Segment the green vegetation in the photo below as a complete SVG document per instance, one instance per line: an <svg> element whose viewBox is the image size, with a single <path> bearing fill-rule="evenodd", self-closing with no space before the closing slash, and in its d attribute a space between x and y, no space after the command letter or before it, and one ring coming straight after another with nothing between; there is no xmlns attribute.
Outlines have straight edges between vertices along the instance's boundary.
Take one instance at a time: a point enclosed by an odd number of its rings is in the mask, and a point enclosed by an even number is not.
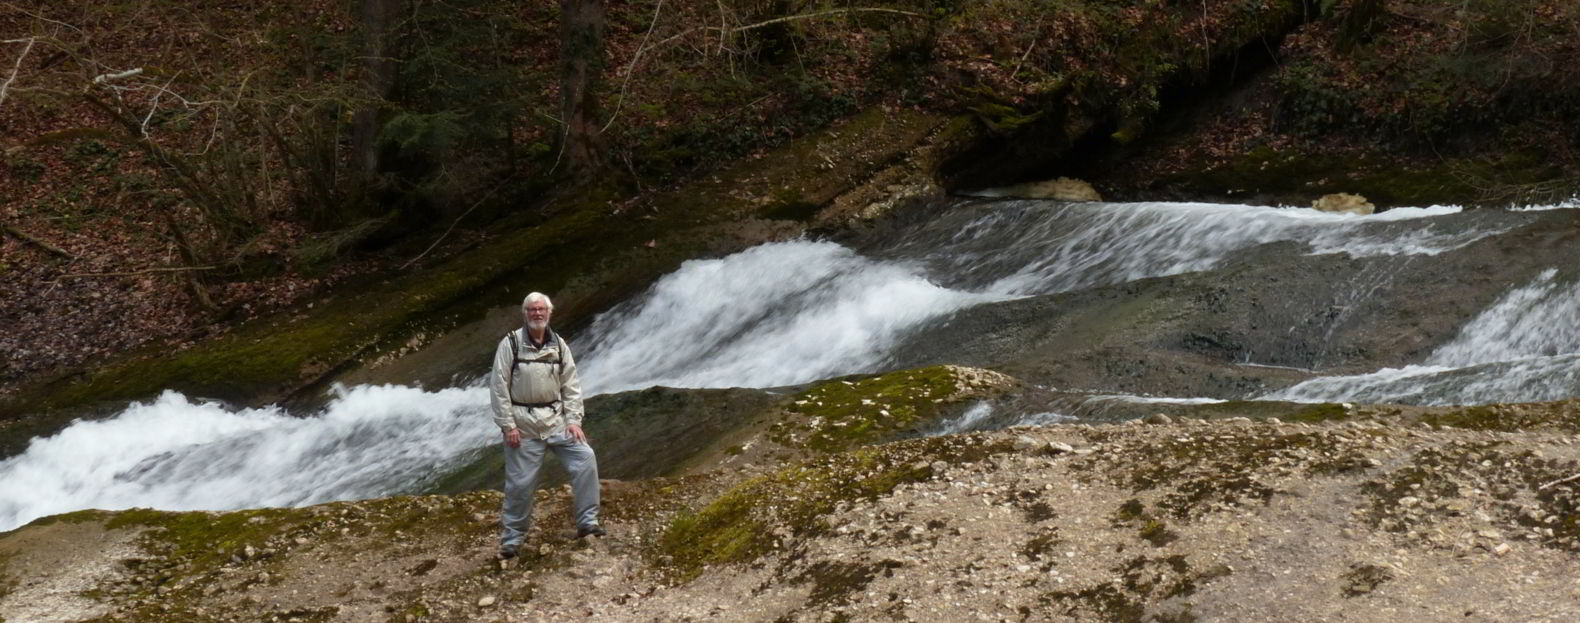
<svg viewBox="0 0 1580 623"><path fill-rule="evenodd" d="M788 467L746 481L719 495L696 511L676 517L660 537L654 555L663 557L679 582L693 578L709 565L750 561L787 544L789 539L823 534L831 528L819 520L842 504L877 498L903 484L924 481L933 476L932 461L969 462L1011 450L1007 444L987 444L971 435L945 439L937 438L900 442L876 448L863 448Z"/></svg>
<svg viewBox="0 0 1580 623"><path fill-rule="evenodd" d="M962 400L968 394L955 370L947 365L861 377L853 377L822 382L794 397L788 411L803 417L776 424L772 432L776 440L783 445L806 448L827 453L888 440L926 425L936 424L937 417L945 408Z"/></svg>

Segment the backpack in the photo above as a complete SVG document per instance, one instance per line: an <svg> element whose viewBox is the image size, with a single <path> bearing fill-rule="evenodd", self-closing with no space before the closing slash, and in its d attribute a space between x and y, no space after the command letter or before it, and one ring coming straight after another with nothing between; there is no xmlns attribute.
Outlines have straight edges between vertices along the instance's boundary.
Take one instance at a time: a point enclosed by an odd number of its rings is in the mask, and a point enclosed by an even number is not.
<svg viewBox="0 0 1580 623"><path fill-rule="evenodd" d="M567 348L563 338L550 330L550 334L554 339L557 347L556 360L533 359L529 360L520 358L520 346L516 330L512 330L506 334L511 344L513 360L510 369L506 394L510 395L511 403L516 406L533 407L552 407L560 401L544 403L525 403L516 401L513 394L515 369L522 363L543 363L557 366L557 376L563 377L564 369L564 354Z"/></svg>

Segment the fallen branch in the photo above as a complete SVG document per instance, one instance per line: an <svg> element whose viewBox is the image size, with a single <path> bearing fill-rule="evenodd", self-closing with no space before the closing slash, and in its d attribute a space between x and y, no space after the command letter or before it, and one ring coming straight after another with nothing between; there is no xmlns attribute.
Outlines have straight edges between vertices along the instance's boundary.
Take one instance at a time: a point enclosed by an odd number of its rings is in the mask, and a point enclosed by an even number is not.
<svg viewBox="0 0 1580 623"><path fill-rule="evenodd" d="M664 0L660 0L655 9L652 20L639 46L626 69L615 109L606 124L599 130L600 134L608 129L618 117L623 107L623 103L626 97L627 89L635 68L640 61L648 44L649 39L655 28L663 7Z"/></svg>
<svg viewBox="0 0 1580 623"><path fill-rule="evenodd" d="M768 26L779 23L824 17L832 15L862 12L876 12L897 14L915 17L925 17L923 14L896 9L880 8L844 8L840 9L833 9L812 13L802 14L777 18L744 26L727 29L729 33L739 32Z"/></svg>
<svg viewBox="0 0 1580 623"><path fill-rule="evenodd" d="M17 59L10 76L6 78L4 82L0 84L0 104L4 103L11 85L20 73L21 66L24 60L30 52L37 39L31 37L26 39L16 39L3 41L6 43L26 43L25 47Z"/></svg>
<svg viewBox="0 0 1580 623"><path fill-rule="evenodd" d="M23 241L34 245L44 250L60 256L69 260L76 260L77 258L73 254L43 240L21 231L8 224L4 224L3 227L5 232Z"/></svg>
<svg viewBox="0 0 1580 623"><path fill-rule="evenodd" d="M459 216L452 223L443 234L418 255L404 263L399 269L403 271L424 257L441 243L444 239L448 237L458 225L464 219L485 201L492 196L515 176L512 175L499 183L477 200Z"/></svg>
<svg viewBox="0 0 1580 623"><path fill-rule="evenodd" d="M1544 490L1557 485L1580 479L1580 473L1578 473L1568 477L1553 481L1540 486L1537 490Z"/></svg>
<svg viewBox="0 0 1580 623"><path fill-rule="evenodd" d="M704 26L691 28L671 36L653 45L650 49L656 49L694 33L702 31L714 31L724 35L756 29L780 23L825 17L842 14L870 12L889 13L921 18L926 18L923 14L898 9L853 7L853 8L832 9L823 11L782 17L737 27L722 27ZM634 71L635 62L626 71Z"/></svg>
<svg viewBox="0 0 1580 623"><path fill-rule="evenodd" d="M134 276L155 273L215 270L216 266L191 266L189 267L157 267L133 271L119 272L89 273L81 273L62 275L55 279L62 279Z"/></svg>

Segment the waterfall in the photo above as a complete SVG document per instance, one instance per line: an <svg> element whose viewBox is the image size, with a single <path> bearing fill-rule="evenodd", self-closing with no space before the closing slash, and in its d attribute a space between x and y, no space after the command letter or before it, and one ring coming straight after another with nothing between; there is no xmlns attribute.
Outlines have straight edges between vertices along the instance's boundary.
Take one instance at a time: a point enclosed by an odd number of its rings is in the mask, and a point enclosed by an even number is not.
<svg viewBox="0 0 1580 623"><path fill-rule="evenodd" d="M1319 402L1337 401L1390 402L1436 405L1550 400L1580 395L1580 282L1562 284L1555 269L1546 269L1531 282L1510 291L1463 327L1455 339L1435 350L1421 365L1385 369L1362 375L1316 378L1268 395L1268 399Z"/></svg>
<svg viewBox="0 0 1580 623"><path fill-rule="evenodd" d="M805 240L767 244L722 258L689 261L642 293L601 315L573 339L588 395L659 385L689 387L774 387L878 369L891 347L940 318L991 302L1221 267L1245 251L1266 244L1287 244L1294 253L1429 258L1530 222L1534 214L1475 214L1448 207L1395 210L1367 217L1325 214L1305 209L1162 203L1096 204L968 199L947 207L885 244L859 250L831 242ZM306 415L274 408L235 410L169 393L102 420L77 422L51 436L33 440L22 454L0 461L0 530L9 530L40 516L84 508L226 509L302 505L412 491L470 451L496 441L486 393L480 381L435 391L399 386L340 388L324 408ZM1580 393L1573 381L1577 336L1573 302L1580 294L1550 273L1465 327L1467 332L1422 366L1473 372L1476 366L1504 366L1495 372L1537 381L1525 396ZM1322 392L1362 401L1386 373L1361 386L1335 380L1290 389L1310 400ZM994 415L986 402L946 426L966 431ZM1050 412L1021 417L1023 425L1059 421L1068 416Z"/></svg>
<svg viewBox="0 0 1580 623"><path fill-rule="evenodd" d="M402 386L364 386L340 390L322 411L308 418L294 417L277 408L230 410L216 403L195 402L172 391L149 402L134 404L113 418L78 422L50 437L35 439L23 454L0 461L0 530L10 530L37 517L85 508L120 509L145 506L171 510L217 510L264 506L299 506L335 500L385 495L419 486L458 450L483 445L498 436L487 418L487 396L482 387L454 388L432 392Z"/></svg>
<svg viewBox="0 0 1580 623"><path fill-rule="evenodd" d="M873 369L894 342L921 323L965 307L1005 297L946 289L929 281L915 264L869 260L847 248L828 242L798 241L763 245L722 259L689 261L635 300L597 318L585 346L584 381L591 392L606 393L657 385L680 387L766 387L788 385Z"/></svg>
<svg viewBox="0 0 1580 623"><path fill-rule="evenodd" d="M1064 204L1040 201L966 202L889 249L887 253L921 257L940 278L997 294L1020 296L1061 292L1140 279L1213 269L1243 250L1270 243L1285 242L1301 245L1308 254L1345 254L1356 257L1436 255L1507 230L1514 222L1490 223L1461 216L1458 207L1402 208L1364 217L1320 212L1313 209L1191 203L1116 203Z"/></svg>

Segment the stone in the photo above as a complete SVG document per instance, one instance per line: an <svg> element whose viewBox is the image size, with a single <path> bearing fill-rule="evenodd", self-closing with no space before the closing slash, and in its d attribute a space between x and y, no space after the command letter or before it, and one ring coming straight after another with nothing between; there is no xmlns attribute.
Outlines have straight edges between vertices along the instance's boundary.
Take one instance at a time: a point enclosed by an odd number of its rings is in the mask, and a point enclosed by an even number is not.
<svg viewBox="0 0 1580 623"><path fill-rule="evenodd" d="M489 595L481 597L477 602L477 607L488 607L493 605L496 603L496 599L493 595Z"/></svg>
<svg viewBox="0 0 1580 623"><path fill-rule="evenodd" d="M1037 447L1039 444L1037 440L1027 435L1021 435L1016 438L1013 443L1014 450L1021 452L1027 451Z"/></svg>
<svg viewBox="0 0 1580 623"><path fill-rule="evenodd" d="M1369 215L1375 213L1375 206L1362 196L1357 194L1343 193L1336 193L1324 196L1313 202L1312 208L1319 211L1334 213L1340 213L1360 215Z"/></svg>
<svg viewBox="0 0 1580 623"><path fill-rule="evenodd" d="M1055 179L1017 184L999 190L996 194L1000 196L1030 199L1043 199L1076 202L1094 202L1103 200L1100 194L1086 181L1065 177L1060 177Z"/></svg>
<svg viewBox="0 0 1580 623"><path fill-rule="evenodd" d="M1057 454L1067 453L1071 453L1075 451L1074 447L1067 443L1056 441L1048 442L1047 448L1049 452Z"/></svg>
<svg viewBox="0 0 1580 623"><path fill-rule="evenodd" d="M1144 422L1148 424L1162 425L1171 424L1173 423L1173 419L1168 415L1161 413L1154 413L1144 418Z"/></svg>

